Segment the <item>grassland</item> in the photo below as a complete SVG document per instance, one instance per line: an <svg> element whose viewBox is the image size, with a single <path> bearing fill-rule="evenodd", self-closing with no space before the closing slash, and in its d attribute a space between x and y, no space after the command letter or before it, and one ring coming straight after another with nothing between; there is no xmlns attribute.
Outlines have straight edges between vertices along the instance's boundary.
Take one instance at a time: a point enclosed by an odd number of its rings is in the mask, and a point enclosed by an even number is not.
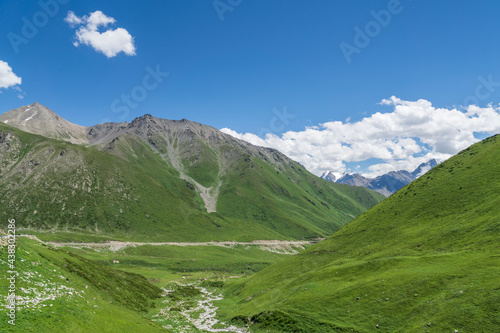
<svg viewBox="0 0 500 333"><path fill-rule="evenodd" d="M294 257L279 262L248 278L228 284L225 288L226 299L220 303L222 318L242 323L247 322L255 332L270 330L278 332L455 332L496 332L500 326L500 184L498 177L500 164L500 137L494 136L463 151L365 213L323 241Z"/></svg>
<svg viewBox="0 0 500 333"><path fill-rule="evenodd" d="M114 252L107 249L83 248L64 248L57 250L28 239L19 238L18 257L19 289L26 297L18 310L15 330L2 321L0 330L8 332L119 332L131 330L146 332L174 331L200 332L192 323L210 308L219 307L218 316L222 322L213 326L221 328L233 325L255 332L465 332L494 332L500 325L500 248L499 244L500 188L497 176L500 163L500 142L497 136L470 147L354 220L328 238L293 255L264 251L258 246L144 246L128 247ZM3 296L8 285L4 272L0 285ZM0 265L6 266L6 249L2 248ZM211 307L200 307L201 302L209 302ZM216 296L223 292L224 298Z"/></svg>
<svg viewBox="0 0 500 333"><path fill-rule="evenodd" d="M78 249L72 248L61 248L108 267L112 267L121 270L142 275L159 285L176 281L186 283L197 281L201 278L225 278L229 276L247 276L259 271L270 265L291 256L289 254L272 252L265 250L256 245L239 245L227 247L215 246L157 246L146 245L142 246L129 247L116 251L105 249L82 248ZM114 264L113 261L120 261Z"/></svg>

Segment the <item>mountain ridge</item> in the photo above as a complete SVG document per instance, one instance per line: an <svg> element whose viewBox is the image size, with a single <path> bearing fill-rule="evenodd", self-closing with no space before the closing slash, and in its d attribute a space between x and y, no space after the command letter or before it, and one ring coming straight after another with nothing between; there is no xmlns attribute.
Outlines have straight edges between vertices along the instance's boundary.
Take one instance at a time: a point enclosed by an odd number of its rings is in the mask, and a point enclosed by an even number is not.
<svg viewBox="0 0 500 333"><path fill-rule="evenodd" d="M77 135L61 135L59 126L49 126L53 138L25 132L12 126L11 120L0 124L0 202L5 208L0 215L6 217L15 214L24 221L22 228L38 232L39 237L58 237L62 240L70 240L63 237L87 237L147 240L154 239L191 241L273 239L306 239L324 237L384 198L371 191L325 181L311 174L301 165L276 150L256 146L223 133L212 127L186 120L167 120L145 115L127 123L104 123L85 128L85 142L76 144L70 141ZM20 119L21 126L25 120L10 110L7 119ZM55 117L45 117L41 120L60 124ZM30 131L40 131L40 127L30 126ZM15 112L23 113L26 108L20 108Z"/></svg>

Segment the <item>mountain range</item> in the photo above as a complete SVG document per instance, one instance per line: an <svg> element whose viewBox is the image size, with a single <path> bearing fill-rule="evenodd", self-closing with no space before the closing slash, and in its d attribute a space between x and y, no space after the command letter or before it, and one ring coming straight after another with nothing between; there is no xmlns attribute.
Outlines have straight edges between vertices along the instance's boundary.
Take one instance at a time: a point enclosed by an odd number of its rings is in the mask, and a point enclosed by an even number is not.
<svg viewBox="0 0 500 333"><path fill-rule="evenodd" d="M88 127L72 124L41 104L35 103L0 114L0 203L2 207L0 218L4 221L15 216L21 222L17 228L48 238L70 240L93 239L97 240L114 239L194 241L272 239L310 239L327 236L383 199L381 195L366 189L328 182L311 174L301 165L276 150L252 145L225 134L212 127L187 120L168 120L145 115L130 122L106 123Z"/></svg>
<svg viewBox="0 0 500 333"><path fill-rule="evenodd" d="M392 171L375 178L368 178L356 173L352 174L344 174L341 178L337 179L333 172L329 171L324 172L321 178L334 182L344 184L355 186L361 186L373 190L382 194L387 197L399 190L427 172L438 164L436 160L433 159L425 163L420 164L413 172L405 171L407 170Z"/></svg>

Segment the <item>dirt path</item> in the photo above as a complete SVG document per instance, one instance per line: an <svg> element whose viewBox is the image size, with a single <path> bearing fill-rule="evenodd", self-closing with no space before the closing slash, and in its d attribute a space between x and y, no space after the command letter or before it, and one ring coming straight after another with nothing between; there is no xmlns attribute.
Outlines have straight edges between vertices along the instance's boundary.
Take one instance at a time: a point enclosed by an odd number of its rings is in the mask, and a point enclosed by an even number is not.
<svg viewBox="0 0 500 333"><path fill-rule="evenodd" d="M304 245L317 243L317 241L290 241L268 240L257 240L250 242L223 241L217 242L156 242L150 243L134 242L111 241L104 243L66 243L48 242L47 244L57 247L70 247L79 248L83 247L92 248L104 248L109 247L110 250L115 251L128 247L143 246L147 245L154 246L210 246L233 247L239 245L249 246L253 245L272 252L297 252L296 250L292 251L295 248L303 248Z"/></svg>
<svg viewBox="0 0 500 333"><path fill-rule="evenodd" d="M155 242L151 243L135 242L131 242L111 241L103 243L69 243L47 242L47 244L57 247L69 247L80 248L84 247L91 248L108 248L113 251L116 251L128 247L142 246L146 245L155 246L161 246L165 245L172 246L210 246L233 247L238 245L251 246L258 246L267 251L293 254L298 252L295 248L303 249L304 245L317 243L317 241L291 241L269 240L255 240L251 242L224 241L216 242Z"/></svg>

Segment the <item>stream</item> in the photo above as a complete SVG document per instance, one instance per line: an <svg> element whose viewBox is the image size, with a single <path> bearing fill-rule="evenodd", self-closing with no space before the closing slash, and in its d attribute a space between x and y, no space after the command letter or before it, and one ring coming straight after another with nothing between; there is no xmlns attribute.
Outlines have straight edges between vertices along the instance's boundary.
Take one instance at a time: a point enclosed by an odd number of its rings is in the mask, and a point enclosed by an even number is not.
<svg viewBox="0 0 500 333"><path fill-rule="evenodd" d="M233 326L217 329L212 327L216 324L220 322L215 318L216 314L217 307L213 305L213 301L223 300L223 296L216 296L212 293L202 287L198 287L202 294L203 300L197 301L198 305L196 308L182 311L182 315L198 329L203 330L210 332L231 332L246 333L247 330ZM191 317L190 313L200 311L200 310L204 311L199 315L199 318L195 319Z"/></svg>

